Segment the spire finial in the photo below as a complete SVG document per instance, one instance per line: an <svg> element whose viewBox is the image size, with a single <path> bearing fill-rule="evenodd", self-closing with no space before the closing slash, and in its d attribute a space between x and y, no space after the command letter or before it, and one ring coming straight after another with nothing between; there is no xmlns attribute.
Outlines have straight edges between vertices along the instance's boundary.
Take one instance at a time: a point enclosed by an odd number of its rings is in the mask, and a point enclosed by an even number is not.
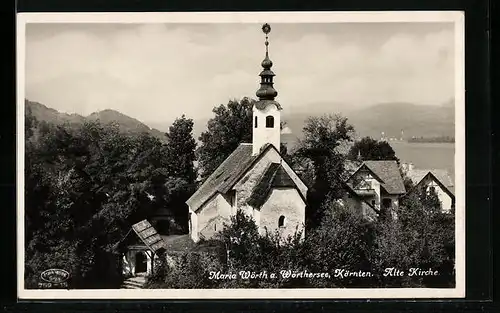
<svg viewBox="0 0 500 313"><path fill-rule="evenodd" d="M265 42L266 50L266 57L268 54L268 48L269 44L268 39L268 34L270 33L271 29L270 25L267 23L265 23L262 27L262 31L265 33L266 37L265 36L266 40Z"/></svg>
<svg viewBox="0 0 500 313"><path fill-rule="evenodd" d="M262 30L266 36L265 47L266 45L266 54L264 59L261 64L264 70L260 73L261 79L261 85L259 89L256 94L259 98L259 100L273 100L277 95L277 91L273 87L273 78L275 75L271 69L273 62L269 59L268 46L269 46L268 35L271 30L270 24L266 23L262 25Z"/></svg>

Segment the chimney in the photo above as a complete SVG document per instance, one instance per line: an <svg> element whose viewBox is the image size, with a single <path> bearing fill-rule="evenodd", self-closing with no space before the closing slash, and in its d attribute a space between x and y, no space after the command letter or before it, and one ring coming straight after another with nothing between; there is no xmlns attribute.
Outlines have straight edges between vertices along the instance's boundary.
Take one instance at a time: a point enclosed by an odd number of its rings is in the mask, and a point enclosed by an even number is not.
<svg viewBox="0 0 500 313"><path fill-rule="evenodd" d="M408 171L412 171L414 168L413 162L412 164L411 161L408 165Z"/></svg>

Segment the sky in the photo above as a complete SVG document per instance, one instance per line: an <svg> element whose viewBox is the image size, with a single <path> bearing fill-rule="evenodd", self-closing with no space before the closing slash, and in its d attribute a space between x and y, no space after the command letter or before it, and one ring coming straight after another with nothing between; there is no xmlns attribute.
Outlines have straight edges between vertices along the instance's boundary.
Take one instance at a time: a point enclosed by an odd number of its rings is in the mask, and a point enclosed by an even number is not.
<svg viewBox="0 0 500 313"><path fill-rule="evenodd" d="M42 103L61 112L86 115L100 110L113 109L147 123L168 123L183 114L196 120L210 118L214 106L247 96L254 97L259 85L260 64L265 54L265 37L259 24L70 24L39 23L26 25L25 95L27 99ZM452 23L359 23L271 24L269 52L275 74L275 88L278 92L277 99L287 113L334 110L335 105L359 108L379 103L394 102L406 102L425 105L439 105L452 100L454 93L454 36Z"/></svg>

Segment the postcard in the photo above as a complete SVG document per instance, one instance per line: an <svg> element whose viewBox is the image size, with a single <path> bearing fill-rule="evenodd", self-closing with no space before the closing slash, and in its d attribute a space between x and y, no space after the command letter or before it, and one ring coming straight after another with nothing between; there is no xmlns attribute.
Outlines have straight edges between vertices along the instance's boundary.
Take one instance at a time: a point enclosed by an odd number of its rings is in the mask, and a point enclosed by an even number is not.
<svg viewBox="0 0 500 313"><path fill-rule="evenodd" d="M19 13L17 29L18 161L18 295L20 299L338 299L464 298L465 294L465 148L464 13L456 11L383 12L37 13Z"/></svg>

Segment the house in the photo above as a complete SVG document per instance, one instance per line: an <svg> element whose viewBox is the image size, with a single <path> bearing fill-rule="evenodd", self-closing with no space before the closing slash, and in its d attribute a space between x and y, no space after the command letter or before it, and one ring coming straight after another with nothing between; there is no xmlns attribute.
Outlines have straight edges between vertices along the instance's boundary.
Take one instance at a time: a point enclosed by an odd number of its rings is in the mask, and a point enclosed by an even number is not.
<svg viewBox="0 0 500 313"><path fill-rule="evenodd" d="M346 181L347 185L351 188L353 192L347 192L345 201L353 208L365 217L375 217L374 212L379 214L390 213L394 218L399 206L399 200L402 195L406 193L404 183L398 165L396 161L377 160L377 161L363 161L360 166L350 174Z"/></svg>
<svg viewBox="0 0 500 313"><path fill-rule="evenodd" d="M193 241L198 241L202 238L212 238L239 209L246 213L253 218L261 233L278 230L284 236L292 234L298 229L302 228L305 222L305 215L307 188L304 183L279 153L281 129L280 124L281 105L274 100L278 93L273 86L273 79L275 75L271 69L273 64L269 57L267 35L271 29L266 23L263 28L266 35L266 53L262 65L260 89L256 93L258 99L253 108L253 134L251 143L241 143L235 150L205 181L186 202L189 208L189 233Z"/></svg>
<svg viewBox="0 0 500 313"><path fill-rule="evenodd" d="M428 192L432 191L436 193L441 203L442 211L445 212L449 212L453 210L455 206L454 184L447 171L440 169L415 169L411 164L407 168L407 175L411 180L413 182L414 186L410 193L417 188L425 188Z"/></svg>

